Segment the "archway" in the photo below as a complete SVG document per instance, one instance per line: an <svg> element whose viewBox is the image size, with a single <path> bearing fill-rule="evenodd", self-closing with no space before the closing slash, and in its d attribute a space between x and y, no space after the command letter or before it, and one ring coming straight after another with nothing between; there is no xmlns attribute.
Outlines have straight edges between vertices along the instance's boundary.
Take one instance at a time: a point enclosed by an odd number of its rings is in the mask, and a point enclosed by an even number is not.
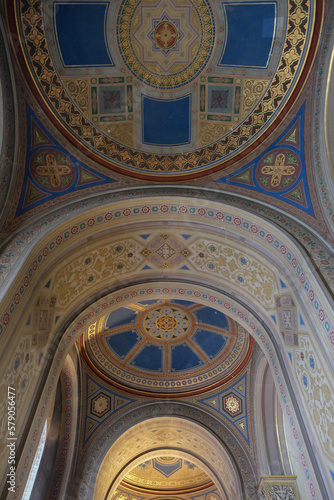
<svg viewBox="0 0 334 500"><path fill-rule="evenodd" d="M284 297L288 294L293 299L288 308L293 319L301 311L306 327L312 330L316 323L319 328L314 332L319 336L316 340L322 346L330 343L330 332L332 320L330 308L326 308L327 296L313 277L312 265L304 259L304 253L279 230L240 210L231 210L223 204L206 202L205 207L200 203L186 199L175 202L167 198L161 204L149 197L131 205L128 200L124 209L124 203L89 210L89 219L79 216L69 224L65 221L49 233L29 243L33 260L26 259L20 272L23 280L24 272L30 265L32 271L26 287L34 284L34 274L41 265L43 278L33 293L54 296L61 318L50 329L54 360L48 364L49 382L43 381L48 391L53 385L52 378L57 374L64 355L75 340L81 335L89 321L100 318L102 310L112 307L120 301L132 300L131 293L138 293L143 286L132 284L139 280L151 284L145 288L152 297L164 290L165 297L190 296L221 309L241 324L263 345L281 400L282 405L289 414L291 428L303 456L307 455L303 441L296 428L296 420L293 416L292 407L298 414L298 404L289 402L289 393L304 397L297 383L303 388L303 374L299 381L290 364L289 353L294 350L298 355L298 346L289 345L288 331L281 334L283 318L280 313L280 304L275 302L275 296ZM160 267L149 260L142 252L160 233L170 237L171 230L176 240L190 241L177 251L183 252L185 267L193 266L191 274L187 273L187 269ZM92 274L85 274L96 252L108 246L117 253L117 238L124 243L120 253L126 251L126 265L119 262L104 279L97 279L97 267ZM66 297L71 284L67 287L61 287L61 277L74 265L79 265L79 274L68 272L80 280L80 272L85 279L79 296L73 295L69 302ZM152 221L137 227L137 247L125 249L124 245L131 244L131 238L124 242L122 224L128 230L140 221L143 210L152 212ZM231 272L224 278L222 272L226 266L210 269L210 263L215 267L214 255L222 255L226 249L229 255L224 263L235 262L237 272L234 281L230 281ZM135 254L144 268L140 278L136 269L130 265ZM309 464L302 459L312 492L314 487ZM162 214L169 232L162 233L160 228ZM202 265L200 253L209 256L211 260ZM257 283L268 298L257 296ZM318 361L318 366L326 366L326 350L324 360ZM82 313L78 308L80 303L88 306ZM52 291L43 290L51 281ZM305 413L308 413L307 403L303 403ZM145 244L145 237L148 233L151 237ZM306 300L310 303L311 308L306 309ZM196 273L196 258L200 262ZM116 294L121 287L125 293ZM154 253L156 249L149 247L149 252ZM167 244L173 247L174 243L168 240ZM251 293L252 279L255 287ZM319 467L314 460L312 467ZM22 322L27 320L22 313ZM151 266L143 262L144 257ZM42 257L34 258L40 252ZM8 282L7 291L12 287ZM249 263L253 268L247 270ZM159 277L159 283L153 283ZM104 296L101 301L95 299Z"/></svg>

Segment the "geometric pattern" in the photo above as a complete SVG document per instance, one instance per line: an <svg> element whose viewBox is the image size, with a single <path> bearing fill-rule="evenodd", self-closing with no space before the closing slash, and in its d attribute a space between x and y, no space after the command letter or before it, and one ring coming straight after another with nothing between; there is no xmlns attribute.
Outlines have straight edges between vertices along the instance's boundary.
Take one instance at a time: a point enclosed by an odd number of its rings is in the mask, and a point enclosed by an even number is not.
<svg viewBox="0 0 334 500"><path fill-rule="evenodd" d="M146 257L150 261L156 265L163 268L173 267L189 256L191 252L187 249L185 245L178 240L173 234L162 234L155 237L142 252L142 255Z"/></svg>
<svg viewBox="0 0 334 500"><path fill-rule="evenodd" d="M166 450L161 455L151 458L145 454L141 462L131 469L123 479L121 485L143 491L145 489L165 491L171 489L185 492L185 490L197 491L197 487L202 488L207 484L212 484L206 472L193 462L178 456L173 456L170 451L167 456L164 454ZM171 433L171 443L173 439L172 435L177 439L174 433Z"/></svg>
<svg viewBox="0 0 334 500"><path fill-rule="evenodd" d="M199 104L200 133L199 140L200 144L206 144L220 138L229 132L239 124L244 116L248 111L248 100L244 95L247 91L247 86L248 82L247 78L235 77L230 76L222 78L210 75L206 76L202 75L200 81ZM261 80L261 84L257 83L264 91L269 82L266 80Z"/></svg>
<svg viewBox="0 0 334 500"><path fill-rule="evenodd" d="M243 437L249 445L248 419L247 414L247 373L245 373L241 379L240 379L227 389L219 393L212 397L201 400L200 401L216 411L221 415L228 419Z"/></svg>
<svg viewBox="0 0 334 500"><path fill-rule="evenodd" d="M304 126L305 104L304 104L288 128L269 148L250 164L243 167L235 173L222 177L215 182L218 182L238 186L274 197L302 210L310 215L314 217L314 213L308 187L305 162L304 131Z"/></svg>
<svg viewBox="0 0 334 500"><path fill-rule="evenodd" d="M157 338L167 340L169 340L183 337L188 331L191 326L191 318L187 316L186 312L170 307L159 307L149 311L143 320L142 326L147 334L153 338Z"/></svg>
<svg viewBox="0 0 334 500"><path fill-rule="evenodd" d="M185 0L181 6L178 2L159 0L155 2L130 2L123 0L119 12L119 19L117 36L119 49L123 60L132 74L147 85L157 88L170 89L185 85L198 76L209 60L214 42L214 20L207 0L195 1Z"/></svg>
<svg viewBox="0 0 334 500"><path fill-rule="evenodd" d="M21 195L17 208L16 217L27 211L38 206L47 201L53 200L59 196L72 193L77 190L104 184L108 184L116 182L115 180L102 174L96 172L90 168L80 163L65 150L49 133L37 119L28 106L27 107L28 141L27 151L26 170Z"/></svg>
<svg viewBox="0 0 334 500"><path fill-rule="evenodd" d="M134 400L126 398L101 386L97 381L93 379L87 374L85 382L86 386L86 405L84 429L83 446L85 446L87 442L103 422L116 412L134 401Z"/></svg>
<svg viewBox="0 0 334 500"><path fill-rule="evenodd" d="M91 367L97 369L110 379L134 388L138 391L175 393L186 392L222 382L237 367L242 366L251 346L250 338L242 327L222 313L210 307L185 300L153 300L134 302L118 308L101 318L100 322L91 324L84 336L84 348ZM97 420L103 417L112 403L95 391L96 400L92 401L90 410Z"/></svg>
<svg viewBox="0 0 334 500"><path fill-rule="evenodd" d="M177 471L182 468L182 459L179 459L171 462L163 460L162 458L153 458L152 461L153 468L158 471L166 477L170 477L171 476Z"/></svg>
<svg viewBox="0 0 334 500"><path fill-rule="evenodd" d="M93 78L90 80L91 86L90 92L91 96L91 108L89 113L87 108L87 112L91 117L93 123L99 123L99 127L107 133L110 131L110 123L117 122L131 121L133 118L133 98L132 77L115 76L113 77L105 77Z"/></svg>
<svg viewBox="0 0 334 500"><path fill-rule="evenodd" d="M273 49L270 59L272 77L264 91L248 106L249 112L243 116L243 121L233 128L234 120L226 133L206 142L202 148L196 141L190 142L188 150L176 154L167 150L159 151L149 147L142 148L140 106L135 106L138 122L134 119L135 140L132 147L124 147L120 134L114 135L110 128L105 129L95 127L92 119L79 106L75 106L66 89L66 80L74 76L70 71L60 72L61 63L55 40L52 16L46 16L40 6L41 0L22 1L21 9L15 6L21 1L16 0L9 7L8 18L14 18L13 12L16 7L19 14L13 33L17 30L22 38L22 49L25 53L25 62L20 51L23 69L40 90L38 100L47 102L50 112L57 114L61 126L71 130L73 140L83 142L110 168L125 168L134 175L156 173L156 177L167 174L209 168L249 147L252 139L268 132L269 123L276 118L282 105L290 107L295 97L288 99L303 71L308 72L307 55L310 50L309 33L313 26L314 2L304 2L301 8L296 0L269 3L277 7L277 14L289 28L278 45L274 39L276 31L264 37L273 42ZM225 28L223 14L219 24L215 27L215 16L223 2L213 2L214 6L207 0L189 0L182 2L169 0L133 1L125 0L121 2L109 2L109 11L114 18L117 31L116 43L105 37L105 48L122 58L117 73L124 76L139 80L154 89L178 89L167 97L172 100L182 97L183 87L196 77L200 80L208 62L212 61L212 71L217 74L218 79L223 79L233 72L220 71L217 57L224 47L224 35L228 36L223 63L228 53L234 60L234 47L228 49L231 32L238 38L238 30ZM89 96L93 77L97 80L101 74L112 78L116 72L98 71L87 73L75 69L75 80L86 79ZM175 59L175 74L164 70L163 61ZM245 93L234 90L234 104L243 100ZM192 109L191 123L198 122L197 102ZM254 71L249 72L248 81L263 80L262 73L254 76ZM149 55L156 63L156 71L150 67ZM117 128L127 130L130 123L126 123ZM265 2L258 2L259 9L263 12ZM83 8L86 2L74 2ZM239 54L253 48L245 47ZM134 90L137 99L140 91ZM88 53L94 52L94 47Z"/></svg>

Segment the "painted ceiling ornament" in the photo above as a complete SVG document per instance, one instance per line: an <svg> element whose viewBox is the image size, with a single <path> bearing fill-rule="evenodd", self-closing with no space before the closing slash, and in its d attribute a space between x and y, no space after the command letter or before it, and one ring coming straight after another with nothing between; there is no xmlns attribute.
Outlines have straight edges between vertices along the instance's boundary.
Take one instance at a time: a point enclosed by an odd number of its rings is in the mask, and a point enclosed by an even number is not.
<svg viewBox="0 0 334 500"><path fill-rule="evenodd" d="M283 191L292 187L298 179L301 172L302 166L299 156L294 150L290 149L281 149L273 150L262 158L259 163L256 172L256 177L258 182L261 187L268 191Z"/></svg>
<svg viewBox="0 0 334 500"><path fill-rule="evenodd" d="M171 0L136 0L129 5L128 0L123 0L120 9L117 35L120 52L125 63L133 75L147 85L161 89L171 89L186 85L200 74L210 59L214 41L214 20L210 11L209 2L205 0L186 0L181 3Z"/></svg>
<svg viewBox="0 0 334 500"><path fill-rule="evenodd" d="M154 35L153 35L156 45L166 53L176 45L179 37L177 26L171 22L166 20L163 20L156 25L154 29Z"/></svg>
<svg viewBox="0 0 334 500"><path fill-rule="evenodd" d="M73 183L75 179L75 169L69 157L63 153L53 148L44 148L46 149L39 150L33 155L30 161L30 171L35 182L42 188L51 191L61 191L70 187Z"/></svg>
<svg viewBox="0 0 334 500"><path fill-rule="evenodd" d="M234 165L241 155L255 150L270 133L281 110L291 106L311 66L321 26L323 5L320 0L289 0L262 2L213 2L209 0L123 0L112 2L66 2L58 0L7 0L10 30L21 42L20 63L39 102L65 135L105 167L137 177L156 180L202 175ZM278 189L279 165L274 162L271 167L277 172L272 179L264 172L272 188ZM255 29L247 30L250 18ZM294 166L284 162L290 172Z"/></svg>
<svg viewBox="0 0 334 500"><path fill-rule="evenodd" d="M228 397L224 400L225 407L233 416L235 413L240 411L240 401L241 400L237 399L233 394Z"/></svg>
<svg viewBox="0 0 334 500"><path fill-rule="evenodd" d="M148 393L158 392L158 395L165 391L169 394L190 392L223 383L231 374L242 369L252 350L253 343L246 331L221 312L206 306L185 300L153 300L131 303L115 310L100 320L98 324L91 325L84 336L83 345L86 358L92 369L97 369L113 383Z"/></svg>
<svg viewBox="0 0 334 500"><path fill-rule="evenodd" d="M144 314L141 321L142 327L147 333L150 336L155 339L166 340L180 339L188 333L194 319L186 311L173 307L156 307Z"/></svg>

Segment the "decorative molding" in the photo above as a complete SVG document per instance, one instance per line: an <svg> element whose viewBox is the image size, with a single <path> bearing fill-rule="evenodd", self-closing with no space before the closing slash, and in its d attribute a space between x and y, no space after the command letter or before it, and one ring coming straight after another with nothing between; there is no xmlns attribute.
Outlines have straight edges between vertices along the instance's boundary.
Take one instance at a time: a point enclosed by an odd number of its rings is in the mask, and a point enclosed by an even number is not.
<svg viewBox="0 0 334 500"><path fill-rule="evenodd" d="M299 496L296 481L296 476L261 476L260 479L258 489L259 496L261 500L299 500Z"/></svg>

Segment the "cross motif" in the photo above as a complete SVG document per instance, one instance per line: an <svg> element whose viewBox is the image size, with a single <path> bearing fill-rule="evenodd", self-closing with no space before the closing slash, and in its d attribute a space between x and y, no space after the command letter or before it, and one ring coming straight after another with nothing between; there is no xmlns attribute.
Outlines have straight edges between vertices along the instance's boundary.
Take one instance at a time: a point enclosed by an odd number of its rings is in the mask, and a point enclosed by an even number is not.
<svg viewBox="0 0 334 500"><path fill-rule="evenodd" d="M291 175L295 173L295 167L291 166L285 165L285 155L281 153L276 156L274 165L263 166L260 173L271 175L271 186L278 187L281 181L282 176Z"/></svg>
<svg viewBox="0 0 334 500"><path fill-rule="evenodd" d="M60 176L68 174L71 172L70 167L66 165L57 165L56 157L52 154L48 154L46 157L46 165L38 166L36 169L37 174L45 176L49 176L50 180L52 186L57 188L61 185L61 181Z"/></svg>

